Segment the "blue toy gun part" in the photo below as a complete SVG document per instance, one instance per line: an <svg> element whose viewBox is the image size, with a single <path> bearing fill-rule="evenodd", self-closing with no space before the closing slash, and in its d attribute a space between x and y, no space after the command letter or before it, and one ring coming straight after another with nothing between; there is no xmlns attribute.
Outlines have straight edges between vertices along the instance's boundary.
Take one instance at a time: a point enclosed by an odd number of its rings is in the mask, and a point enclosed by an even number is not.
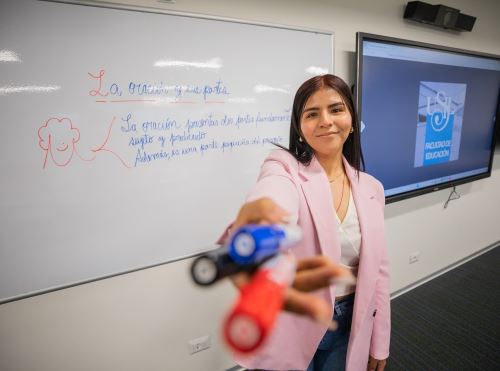
<svg viewBox="0 0 500 371"><path fill-rule="evenodd" d="M258 268L258 264L239 265L230 257L226 247L222 247L202 255L196 258L191 265L190 273L195 283L201 286L208 286L225 277L244 271L252 273L254 271Z"/></svg>
<svg viewBox="0 0 500 371"><path fill-rule="evenodd" d="M259 264L265 259L279 252L280 248L287 247L296 243L302 239L302 232L300 228L296 226L280 225L255 225L251 224L241 227L233 236L228 245L229 256L238 264L244 265L249 264Z"/></svg>

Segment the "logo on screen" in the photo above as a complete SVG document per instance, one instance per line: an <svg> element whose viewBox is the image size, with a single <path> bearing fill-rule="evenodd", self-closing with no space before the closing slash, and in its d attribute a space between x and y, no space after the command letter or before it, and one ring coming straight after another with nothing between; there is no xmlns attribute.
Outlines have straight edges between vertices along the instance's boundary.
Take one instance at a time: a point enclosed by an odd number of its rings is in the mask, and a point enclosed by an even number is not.
<svg viewBox="0 0 500 371"><path fill-rule="evenodd" d="M445 92L441 91L436 93L435 97L427 96L427 117L429 118L430 124L433 130L437 132L443 131L448 125L453 118L454 113L451 107L451 97L447 97Z"/></svg>
<svg viewBox="0 0 500 371"><path fill-rule="evenodd" d="M419 104L417 109L418 113L416 140L415 161L414 166L417 167L439 164L449 162L458 159L464 107L465 102L466 84L421 81L419 87Z"/></svg>

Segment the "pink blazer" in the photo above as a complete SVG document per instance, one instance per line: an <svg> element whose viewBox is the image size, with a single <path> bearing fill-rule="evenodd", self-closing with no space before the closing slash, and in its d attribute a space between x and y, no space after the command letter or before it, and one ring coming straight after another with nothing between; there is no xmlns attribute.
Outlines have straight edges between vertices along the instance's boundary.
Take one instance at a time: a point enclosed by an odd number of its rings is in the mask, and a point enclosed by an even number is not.
<svg viewBox="0 0 500 371"><path fill-rule="evenodd" d="M390 328L390 308L388 263L384 231L384 208L385 200L382 184L366 173L359 172L359 180L354 170L344 158L345 169L351 184L352 194L357 210L362 238L352 326L347 355L346 371L366 371L369 354L378 359L386 359L389 354ZM298 258L320 254L328 256L334 261L340 262L340 246L336 228L336 218L329 184L326 174L318 161L314 157L309 166L304 166L284 150L275 150L267 157L262 166L258 181L247 197L247 202L263 197L269 197L295 217L304 234L303 240L291 249ZM284 370L305 370L313 357L319 343L327 329L323 326L305 317L283 312L279 317L271 335L264 345L255 353L249 356L234 355L236 362L245 367L253 369ZM328 288L315 293L333 304L335 296L335 284Z"/></svg>

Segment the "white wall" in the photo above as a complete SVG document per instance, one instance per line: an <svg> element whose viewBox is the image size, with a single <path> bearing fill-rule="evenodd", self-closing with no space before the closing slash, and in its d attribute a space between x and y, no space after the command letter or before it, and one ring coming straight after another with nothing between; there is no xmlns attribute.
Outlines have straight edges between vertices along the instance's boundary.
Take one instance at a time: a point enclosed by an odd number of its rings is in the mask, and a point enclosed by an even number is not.
<svg viewBox="0 0 500 371"><path fill-rule="evenodd" d="M234 298L234 291L227 282L212 289L202 290L194 287L187 274L188 260L162 266L19 301L0 306L0 371L66 371L86 370L154 371L161 370L190 371L223 370L235 365L219 342L219 325L221 317ZM307 1L283 0L213 0L209 1L179 0L173 6L154 1L128 0L121 2L138 5L334 31L336 39L335 52L336 73L352 84L354 80L355 31L362 31L496 54L500 54L500 31L497 20L500 4L497 0L445 0L445 4L479 18L472 32L454 33L404 21L402 17L406 0L311 0ZM399 290L500 240L500 152L496 153L492 178L457 187L463 197L443 209L449 189L388 205L386 211L388 242L392 271L392 291ZM187 341L204 335L212 335L212 348L190 356L187 352ZM408 265L409 253L420 251L420 262Z"/></svg>

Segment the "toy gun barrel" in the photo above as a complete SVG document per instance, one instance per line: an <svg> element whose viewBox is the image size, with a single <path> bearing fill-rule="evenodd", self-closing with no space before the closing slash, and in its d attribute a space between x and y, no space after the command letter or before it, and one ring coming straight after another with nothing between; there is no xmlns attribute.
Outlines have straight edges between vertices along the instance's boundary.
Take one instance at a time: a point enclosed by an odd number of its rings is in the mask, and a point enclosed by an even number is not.
<svg viewBox="0 0 500 371"><path fill-rule="evenodd" d="M190 273L195 283L202 286L208 286L223 278L243 271L248 272L254 272L260 265L285 248L299 241L302 237L301 228L282 225L247 225L238 229L227 245L202 255L196 258L191 265Z"/></svg>
<svg viewBox="0 0 500 371"><path fill-rule="evenodd" d="M296 261L291 254L278 254L263 264L255 274L250 282L242 288L238 300L227 316L223 329L223 335L228 345L237 352L248 353L259 347L269 334L283 305L286 288L291 285L295 277Z"/></svg>
<svg viewBox="0 0 500 371"><path fill-rule="evenodd" d="M208 286L225 277L244 271L252 272L256 270L258 266L257 264L240 265L233 261L228 252L226 247L221 247L215 250L197 257L193 262L191 266L190 272L194 282L201 286Z"/></svg>
<svg viewBox="0 0 500 371"><path fill-rule="evenodd" d="M237 230L229 242L228 247L229 254L233 261L239 264L243 265L255 263L259 263L278 252L282 248L287 247L301 240L302 236L302 232L300 228L295 226L277 225L246 225Z"/></svg>

